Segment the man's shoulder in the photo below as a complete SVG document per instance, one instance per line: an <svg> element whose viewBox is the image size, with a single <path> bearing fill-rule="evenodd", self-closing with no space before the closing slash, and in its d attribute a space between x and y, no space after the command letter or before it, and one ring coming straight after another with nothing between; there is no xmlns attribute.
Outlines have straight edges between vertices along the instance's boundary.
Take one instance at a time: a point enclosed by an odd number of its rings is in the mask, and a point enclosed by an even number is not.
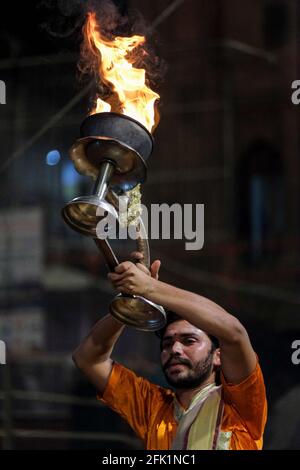
<svg viewBox="0 0 300 470"><path fill-rule="evenodd" d="M123 383L131 384L135 386L138 386L142 389L148 389L160 396L163 400L172 402L174 397L174 392L169 388L163 386L154 382L153 380L142 375L138 372L134 371L130 368L120 363L114 362L113 369L113 374Z"/></svg>
<svg viewBox="0 0 300 470"><path fill-rule="evenodd" d="M238 383L231 383L227 381L224 375L221 370L221 382L222 388L226 393L226 391L239 393L243 394L246 390L254 386L259 386L264 388L264 379L263 375L258 358L254 370L246 377Z"/></svg>
<svg viewBox="0 0 300 470"><path fill-rule="evenodd" d="M234 432L246 430L254 440L260 440L263 434L267 417L267 402L265 386L262 372L258 360L256 366L251 374L238 384L230 384L223 380L222 385L223 400L225 405L224 409L223 422L222 427Z"/></svg>

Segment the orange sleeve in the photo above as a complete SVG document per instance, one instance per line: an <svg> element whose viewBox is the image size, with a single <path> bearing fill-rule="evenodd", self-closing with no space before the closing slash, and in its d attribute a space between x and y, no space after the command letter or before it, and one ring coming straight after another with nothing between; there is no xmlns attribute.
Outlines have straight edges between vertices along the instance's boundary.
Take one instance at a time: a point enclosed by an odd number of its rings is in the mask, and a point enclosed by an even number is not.
<svg viewBox="0 0 300 470"><path fill-rule="evenodd" d="M245 380L238 384L233 384L227 383L225 378L221 371L221 380L223 388L224 398L225 403L233 407L240 417L245 426L254 440L260 440L263 434L267 416L267 403L265 386L262 372L259 363L257 362L255 369Z"/></svg>
<svg viewBox="0 0 300 470"><path fill-rule="evenodd" d="M151 408L157 403L160 387L153 384L147 380L138 376L130 370L119 364L114 363L112 371L107 385L103 394L97 394L97 399L107 405L124 418L141 439L145 440L147 435L151 414Z"/></svg>

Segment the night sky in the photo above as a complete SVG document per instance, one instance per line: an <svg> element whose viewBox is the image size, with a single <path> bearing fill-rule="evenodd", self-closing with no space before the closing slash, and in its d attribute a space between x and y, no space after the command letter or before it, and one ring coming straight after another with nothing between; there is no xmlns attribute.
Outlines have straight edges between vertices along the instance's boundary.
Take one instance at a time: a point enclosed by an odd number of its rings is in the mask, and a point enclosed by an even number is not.
<svg viewBox="0 0 300 470"><path fill-rule="evenodd" d="M0 59L7 58L19 58L37 55L49 54L59 52L77 52L81 39L81 27L83 23L83 5L86 5L87 0L27 0L22 2L1 2L0 19ZM115 0L121 11L126 12L126 0Z"/></svg>
<svg viewBox="0 0 300 470"><path fill-rule="evenodd" d="M66 8L62 11L59 7L59 3L64 3L56 0L45 1L35 0L27 0L24 2L5 2L4 6L1 5L0 50L0 58L19 58L37 55L50 54L58 52L66 51L70 52L78 50L78 46L80 41L80 31L83 18L79 7L69 10ZM64 1L65 6L71 3Z"/></svg>

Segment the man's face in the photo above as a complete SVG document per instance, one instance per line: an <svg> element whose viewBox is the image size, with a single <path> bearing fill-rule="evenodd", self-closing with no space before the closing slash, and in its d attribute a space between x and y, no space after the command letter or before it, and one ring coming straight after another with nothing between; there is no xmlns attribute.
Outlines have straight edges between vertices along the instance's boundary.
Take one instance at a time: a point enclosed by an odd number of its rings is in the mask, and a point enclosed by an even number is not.
<svg viewBox="0 0 300 470"><path fill-rule="evenodd" d="M172 386L178 389L183 389L196 388L207 380L213 372L214 365L219 365L219 357L216 351L212 352L212 343L209 337L201 330L184 320L180 320L172 323L166 329L162 342L161 361L163 370L168 383Z"/></svg>

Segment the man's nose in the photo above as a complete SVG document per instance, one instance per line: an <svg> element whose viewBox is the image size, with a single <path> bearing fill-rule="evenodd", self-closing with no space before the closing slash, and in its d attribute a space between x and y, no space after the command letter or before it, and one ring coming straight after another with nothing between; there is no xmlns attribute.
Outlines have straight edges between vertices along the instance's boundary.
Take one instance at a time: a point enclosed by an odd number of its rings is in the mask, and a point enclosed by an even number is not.
<svg viewBox="0 0 300 470"><path fill-rule="evenodd" d="M183 346L181 342L179 341L175 341L172 346L171 351L174 354L181 354L182 352Z"/></svg>

